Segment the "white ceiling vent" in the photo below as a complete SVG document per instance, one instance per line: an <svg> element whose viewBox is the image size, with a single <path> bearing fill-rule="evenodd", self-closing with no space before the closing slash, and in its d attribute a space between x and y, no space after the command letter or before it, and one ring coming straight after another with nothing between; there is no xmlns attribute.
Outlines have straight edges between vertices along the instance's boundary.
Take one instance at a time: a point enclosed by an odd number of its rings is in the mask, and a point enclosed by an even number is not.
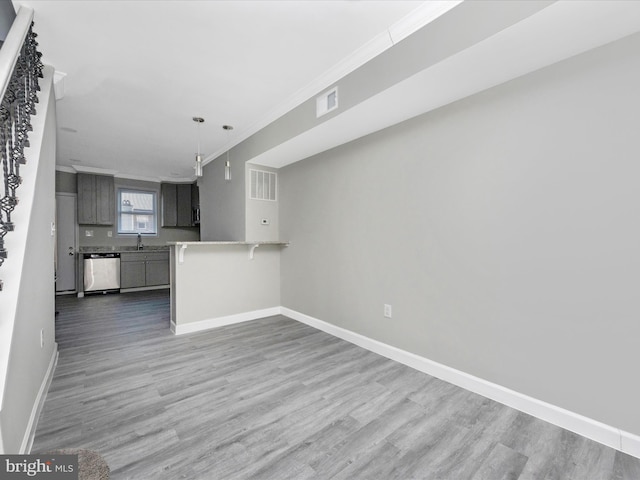
<svg viewBox="0 0 640 480"><path fill-rule="evenodd" d="M317 113L317 118L329 112L338 108L338 88L337 86L325 92L316 99Z"/></svg>
<svg viewBox="0 0 640 480"><path fill-rule="evenodd" d="M250 169L250 199L257 200L277 201L277 177L275 172L272 172L260 170Z"/></svg>

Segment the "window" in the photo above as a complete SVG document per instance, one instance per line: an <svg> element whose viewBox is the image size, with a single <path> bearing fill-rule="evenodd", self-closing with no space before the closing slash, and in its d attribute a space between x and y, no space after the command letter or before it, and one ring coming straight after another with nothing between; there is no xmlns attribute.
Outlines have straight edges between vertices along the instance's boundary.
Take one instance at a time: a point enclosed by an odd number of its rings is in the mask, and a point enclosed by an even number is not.
<svg viewBox="0 0 640 480"><path fill-rule="evenodd" d="M118 189L118 234L132 234L153 235L157 234L157 196L156 192L130 189Z"/></svg>

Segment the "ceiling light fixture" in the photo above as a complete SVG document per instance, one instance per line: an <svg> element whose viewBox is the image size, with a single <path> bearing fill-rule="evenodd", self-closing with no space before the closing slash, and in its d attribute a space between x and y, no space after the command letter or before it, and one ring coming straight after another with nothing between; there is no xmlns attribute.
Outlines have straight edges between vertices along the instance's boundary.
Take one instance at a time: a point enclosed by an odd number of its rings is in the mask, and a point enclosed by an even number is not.
<svg viewBox="0 0 640 480"><path fill-rule="evenodd" d="M200 152L200 124L204 122L204 119L200 117L192 117L193 121L197 123L197 151L195 161L195 173L196 177L202 177L203 173L202 156Z"/></svg>
<svg viewBox="0 0 640 480"><path fill-rule="evenodd" d="M231 181L231 170L229 156L229 151L228 149L226 153L225 172L225 180L229 181L230 179ZM223 129L227 131L227 132L233 130L233 126L229 125L223 125Z"/></svg>

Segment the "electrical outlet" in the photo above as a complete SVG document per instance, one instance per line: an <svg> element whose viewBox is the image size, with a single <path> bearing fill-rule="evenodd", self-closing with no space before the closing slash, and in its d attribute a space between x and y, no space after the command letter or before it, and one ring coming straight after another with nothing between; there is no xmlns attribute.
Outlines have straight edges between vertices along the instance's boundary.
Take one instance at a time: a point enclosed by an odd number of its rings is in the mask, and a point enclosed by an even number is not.
<svg viewBox="0 0 640 480"><path fill-rule="evenodd" d="M113 237L113 233L112 230L108 230L107 233L107 237L111 237L109 238Z"/></svg>
<svg viewBox="0 0 640 480"><path fill-rule="evenodd" d="M44 346L44 329L41 329L40 332L40 343L42 349Z"/></svg>
<svg viewBox="0 0 640 480"><path fill-rule="evenodd" d="M384 317L388 318L392 318L392 306L388 304L384 304Z"/></svg>
<svg viewBox="0 0 640 480"><path fill-rule="evenodd" d="M269 225L269 219L263 219L265 218L261 219L261 224L264 225Z"/></svg>
<svg viewBox="0 0 640 480"><path fill-rule="evenodd" d="M88 237L93 237L94 233L93 230L85 230L85 236Z"/></svg>

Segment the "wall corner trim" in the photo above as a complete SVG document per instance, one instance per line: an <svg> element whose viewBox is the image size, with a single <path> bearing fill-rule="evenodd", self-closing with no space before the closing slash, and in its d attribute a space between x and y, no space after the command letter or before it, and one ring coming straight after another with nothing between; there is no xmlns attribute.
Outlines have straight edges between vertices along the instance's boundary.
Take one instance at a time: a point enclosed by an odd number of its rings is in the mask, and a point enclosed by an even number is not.
<svg viewBox="0 0 640 480"><path fill-rule="evenodd" d="M640 436L629 433L624 431L620 431L621 437L620 448L613 447L622 452L628 454L637 458L640 458Z"/></svg>
<svg viewBox="0 0 640 480"><path fill-rule="evenodd" d="M20 454L30 454L35 435L38 420L43 407L50 386L53 378L59 355L57 343L54 343L54 347L48 368L46 372L34 403L25 434L20 449Z"/></svg>
<svg viewBox="0 0 640 480"><path fill-rule="evenodd" d="M179 335L201 331L219 327L267 317L277 315L281 313L281 307L277 306L269 308L224 316L183 324L176 324L172 322L171 326L171 330L175 335Z"/></svg>
<svg viewBox="0 0 640 480"><path fill-rule="evenodd" d="M640 458L640 436L620 430L614 427L521 393L420 356L381 342L285 307L280 307L281 314L371 351L415 369L443 380L565 429L627 454Z"/></svg>

